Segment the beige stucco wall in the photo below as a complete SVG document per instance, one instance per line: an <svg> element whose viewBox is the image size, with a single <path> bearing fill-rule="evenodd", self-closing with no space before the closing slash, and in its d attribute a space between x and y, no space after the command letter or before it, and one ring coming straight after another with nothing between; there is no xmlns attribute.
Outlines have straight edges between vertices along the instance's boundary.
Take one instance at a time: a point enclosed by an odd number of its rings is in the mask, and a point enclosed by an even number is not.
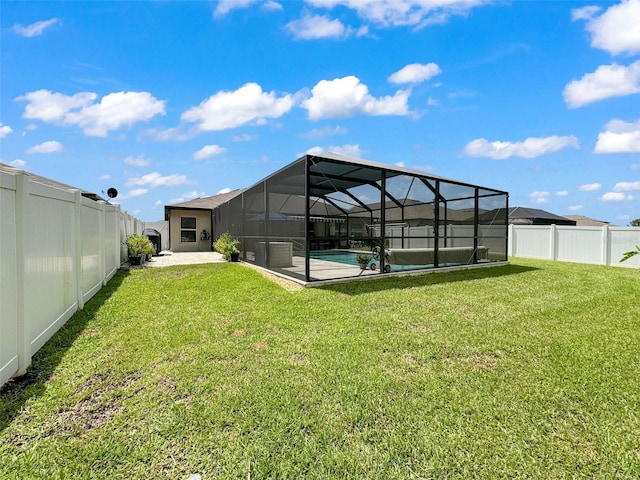
<svg viewBox="0 0 640 480"><path fill-rule="evenodd" d="M211 238L211 212L208 210L194 210L172 209L170 212L169 224L170 232L171 252L180 252L211 251L212 240ZM181 217L196 217L196 242L182 242L180 233L181 229ZM202 230L206 230L210 236L209 240L201 240L200 237Z"/></svg>

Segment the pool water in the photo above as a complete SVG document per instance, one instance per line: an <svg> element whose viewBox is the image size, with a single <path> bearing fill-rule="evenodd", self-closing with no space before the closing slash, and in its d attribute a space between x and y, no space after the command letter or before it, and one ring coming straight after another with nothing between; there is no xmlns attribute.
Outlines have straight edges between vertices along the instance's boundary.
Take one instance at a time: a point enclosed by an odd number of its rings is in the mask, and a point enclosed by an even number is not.
<svg viewBox="0 0 640 480"><path fill-rule="evenodd" d="M311 251L309 255L311 259L315 259L335 262L347 265L358 266L357 255L368 252L344 250L325 250L323 251ZM432 264L427 265L391 265L391 271L415 270L418 269L433 268ZM377 268L379 268L379 262L374 260L369 262L370 267L371 263L375 263ZM441 264L440 266L447 266L450 264Z"/></svg>
<svg viewBox="0 0 640 480"><path fill-rule="evenodd" d="M309 255L310 258L315 259L335 262L344 264L349 265L357 266L358 264L356 259L358 254L364 253L346 250L328 250L326 251L311 251Z"/></svg>

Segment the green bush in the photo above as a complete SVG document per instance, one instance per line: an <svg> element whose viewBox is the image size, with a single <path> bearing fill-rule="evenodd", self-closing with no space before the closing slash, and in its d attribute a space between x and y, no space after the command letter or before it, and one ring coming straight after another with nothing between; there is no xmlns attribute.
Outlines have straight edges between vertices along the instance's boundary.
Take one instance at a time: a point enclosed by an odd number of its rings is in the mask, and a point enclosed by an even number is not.
<svg viewBox="0 0 640 480"><path fill-rule="evenodd" d="M239 249L236 247L240 244L239 240L232 236L227 231L219 236L217 240L214 242L213 246L216 251L223 255L224 259L228 261L233 253L239 253Z"/></svg>
<svg viewBox="0 0 640 480"><path fill-rule="evenodd" d="M127 237L126 242L128 249L128 256L152 255L156 253L155 247L151 242L148 237L142 235L136 234L132 234Z"/></svg>

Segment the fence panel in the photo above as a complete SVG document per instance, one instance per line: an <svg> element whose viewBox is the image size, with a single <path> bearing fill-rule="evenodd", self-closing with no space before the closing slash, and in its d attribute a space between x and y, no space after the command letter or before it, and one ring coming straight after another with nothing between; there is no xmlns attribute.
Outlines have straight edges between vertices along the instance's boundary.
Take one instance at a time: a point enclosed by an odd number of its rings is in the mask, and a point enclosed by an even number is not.
<svg viewBox="0 0 640 480"><path fill-rule="evenodd" d="M128 234L143 232L144 223L115 206L82 197L80 191L65 190L30 181L24 172L2 169L0 176L0 387L15 375L23 374L31 362L31 358L58 329L99 290L115 273L127 256L125 241Z"/></svg>
<svg viewBox="0 0 640 480"><path fill-rule="evenodd" d="M77 298L76 251L77 245L73 233L75 229L75 193L53 188L39 183L25 182L28 187L25 209L24 268L24 317L29 321L24 323L30 327L27 331L31 345L31 354L35 353L66 321L78 309Z"/></svg>
<svg viewBox="0 0 640 480"><path fill-rule="evenodd" d="M632 268L640 266L640 255L624 262L619 262L624 252L634 250L636 245L640 245L640 227L588 227L545 225L509 225L509 254L513 256L596 264Z"/></svg>
<svg viewBox="0 0 640 480"><path fill-rule="evenodd" d="M601 227L556 226L556 260L583 263L602 264L606 264L606 259L602 258L603 231Z"/></svg>
<svg viewBox="0 0 640 480"><path fill-rule="evenodd" d="M0 179L0 327L0 387L18 370L19 359L18 338L18 286L17 256L18 249L16 235L17 218L16 213L16 180L15 176L1 174Z"/></svg>

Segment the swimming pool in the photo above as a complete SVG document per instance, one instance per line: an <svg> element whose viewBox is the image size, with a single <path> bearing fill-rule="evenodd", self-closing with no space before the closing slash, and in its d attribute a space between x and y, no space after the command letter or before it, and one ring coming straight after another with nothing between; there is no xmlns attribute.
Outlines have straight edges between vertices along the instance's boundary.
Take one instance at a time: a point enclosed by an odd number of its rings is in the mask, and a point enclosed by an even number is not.
<svg viewBox="0 0 640 480"><path fill-rule="evenodd" d="M357 259L356 259L359 254L370 254L370 252L345 250L322 250L318 251L311 251L309 255L311 259L315 259L334 262L354 266L358 265ZM414 270L418 269L433 268L433 264L426 265L391 265L389 270L393 271ZM380 261L373 260L368 263L370 268L373 262L378 269ZM439 266L449 266L449 264L442 264Z"/></svg>
<svg viewBox="0 0 640 480"><path fill-rule="evenodd" d="M358 254L366 253L367 252L362 252L346 250L325 250L321 251L312 251L308 254L311 259L315 259L335 262L344 264L349 265L357 266L358 264L356 258Z"/></svg>

